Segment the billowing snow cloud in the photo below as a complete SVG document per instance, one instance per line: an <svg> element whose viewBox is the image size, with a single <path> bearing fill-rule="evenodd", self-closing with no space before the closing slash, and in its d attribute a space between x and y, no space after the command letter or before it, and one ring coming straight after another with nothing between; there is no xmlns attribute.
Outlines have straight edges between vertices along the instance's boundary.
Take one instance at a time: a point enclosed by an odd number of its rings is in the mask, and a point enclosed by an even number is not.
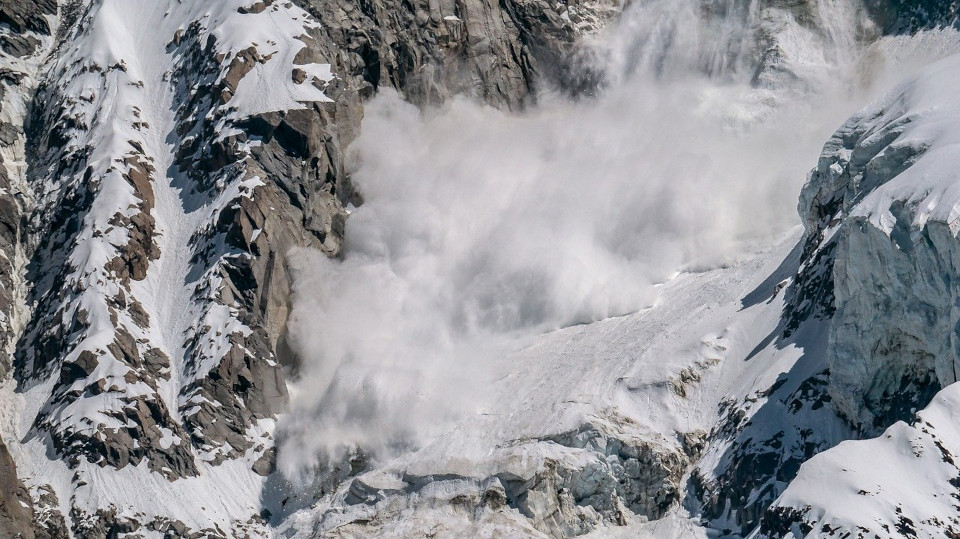
<svg viewBox="0 0 960 539"><path fill-rule="evenodd" d="M725 51L740 54L745 37L728 27L704 28L690 9L663 9L660 17L651 17L649 3L640 3L632 18L597 47L613 82L598 99L575 102L547 95L536 108L519 115L500 112L460 98L442 108L422 111L385 91L368 105L361 135L352 147L353 178L366 199L348 220L345 259L331 261L319 253L301 252L296 256L298 277L290 343L304 363L301 380L294 387L292 413L281 426L280 468L292 476L326 456L336 458L355 448L382 458L418 446L449 427L454 419L483 408L484 386L497 381L503 351L521 346L523 338L561 327L633 312L657 302L657 285L680 271L696 271L728 263L796 226L796 195L826 138L864 97L848 84L859 75L831 79L842 60L820 42L811 40L800 67L820 76L772 90L753 87L736 62L724 66ZM666 25L661 17L677 17Z"/></svg>

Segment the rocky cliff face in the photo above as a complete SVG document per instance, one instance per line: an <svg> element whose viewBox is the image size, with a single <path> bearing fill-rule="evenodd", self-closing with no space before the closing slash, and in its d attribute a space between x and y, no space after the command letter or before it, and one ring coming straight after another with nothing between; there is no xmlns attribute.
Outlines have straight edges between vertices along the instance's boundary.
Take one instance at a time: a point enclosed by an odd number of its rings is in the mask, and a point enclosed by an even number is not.
<svg viewBox="0 0 960 539"><path fill-rule="evenodd" d="M883 216L873 220L859 212L878 196L874 192L912 167L929 148L925 140L902 135L913 128L916 118L906 113L906 101L881 112L875 110L851 119L827 144L819 165L801 196L801 212L807 216L808 239L820 248L833 250L827 270L833 274L832 298L823 298L833 311L828 358L832 372L830 393L839 412L868 434L899 419L908 419L941 388L955 381L953 374L954 350L950 321L955 295L951 287L953 235L948 224L918 216L917 200L888 199L869 212Z"/></svg>
<svg viewBox="0 0 960 539"><path fill-rule="evenodd" d="M865 5L886 32L908 34L919 29L930 28L935 28L957 24L960 11L960 4L954 0L919 0L915 1L899 0L868 0Z"/></svg>
<svg viewBox="0 0 960 539"><path fill-rule="evenodd" d="M334 71L352 79L352 85L367 94L382 87L392 87L416 104L438 104L455 94L466 94L501 108L516 109L533 100L538 85L563 84L570 75L569 55L579 37L597 31L618 12L618 3L600 0L588 2L572 1L553 4L540 0L514 0L503 2L484 0L429 2L419 0L412 2L329 2L298 0L297 4L312 14L322 24L313 37L317 45L315 53L334 65Z"/></svg>
<svg viewBox="0 0 960 539"><path fill-rule="evenodd" d="M0 529L11 536L15 537L19 536L27 539L35 537L33 517L34 513L29 493L18 477L15 464L6 446L0 442L0 486L3 490L0 499Z"/></svg>
<svg viewBox="0 0 960 539"><path fill-rule="evenodd" d="M945 89L955 84L955 58L944 61L851 118L829 140L800 197L799 210L806 233L795 249L796 262L785 261L786 301L777 333L778 347L802 346L805 356L766 391L727 408L727 418L715 432L724 441L726 425L733 429L733 450L723 452L726 463L702 470L694 485L715 525L747 533L760 521L759 536L818 536L822 534L914 534L923 529L952 529L951 513L921 510L899 494L881 494L882 489L849 489L845 479L836 487L831 480L856 466L855 482L877 486L867 469L910 466L902 462L853 465L858 445L868 461L873 446L895 451L890 443L837 444L849 438L895 438L904 443L910 432L900 421L912 422L919 438L928 438L945 460L952 458L952 431L936 432L916 416L942 389L954 383L957 269L951 167L945 160L956 124L954 100ZM926 25L938 26L952 22L952 12L925 14ZM941 403L924 414L948 413ZM878 506L896 507L896 516Z"/></svg>

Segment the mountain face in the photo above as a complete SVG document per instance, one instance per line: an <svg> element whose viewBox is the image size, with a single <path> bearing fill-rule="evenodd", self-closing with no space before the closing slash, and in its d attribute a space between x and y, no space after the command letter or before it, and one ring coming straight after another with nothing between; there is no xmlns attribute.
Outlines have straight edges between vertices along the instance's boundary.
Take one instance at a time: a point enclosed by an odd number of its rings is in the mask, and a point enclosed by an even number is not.
<svg viewBox="0 0 960 539"><path fill-rule="evenodd" d="M3 373L16 381L10 396L26 452L54 453L63 470L28 470L52 482L33 485L34 506L21 509L18 499L5 500L13 528L28 536L108 536L143 529L162 534L233 535L232 526L257 527L264 522L256 495L226 501L210 515L197 514L189 502L130 517L125 510L159 494L146 485L134 501L101 483L100 476L145 485L162 478L169 496L181 501L212 473L211 493L220 492L243 474L251 489L273 470L272 423L288 402L282 366L296 363L283 342L291 288L286 253L293 247L311 247L336 257L340 250L347 204L358 197L343 169L343 150L359 130L363 98L382 86L399 88L421 103L467 89L496 106L518 107L530 96L539 53L550 61L606 13L598 6L575 25L544 3L526 2L506 10L487 2L459 5L366 5L360 10L354 3L146 2L17 2L4 2L4 220ZM436 79L428 71L445 66L468 82ZM4 449L5 471L14 468ZM534 40L528 28L543 27Z"/></svg>
<svg viewBox="0 0 960 539"><path fill-rule="evenodd" d="M656 286L656 300L628 314L533 334L501 355L481 410L456 416L439 434L386 452L363 446L317 460L304 479L278 468L278 454L300 451L298 434L320 427L289 407L313 388L301 382L315 366L288 323L310 284L294 268L308 250L338 263L363 247L349 235L351 214L364 212L365 194L349 149L366 131L365 108L387 93L432 114L458 99L478 102L498 117L530 118L542 101L599 102L636 80L709 80L709 89L742 88L747 131L787 101L812 99L833 79L843 88L893 82L876 74L880 64L911 67L960 51L956 2L805 0L701 0L635 2L511 0L406 1L276 0L0 0L0 533L13 537L612 536L935 536L958 533L956 399L960 252L957 248L954 143L960 131L957 56L934 63L848 119L828 141L799 195L799 226L735 262L685 270ZM339 332L335 322L309 331Z"/></svg>

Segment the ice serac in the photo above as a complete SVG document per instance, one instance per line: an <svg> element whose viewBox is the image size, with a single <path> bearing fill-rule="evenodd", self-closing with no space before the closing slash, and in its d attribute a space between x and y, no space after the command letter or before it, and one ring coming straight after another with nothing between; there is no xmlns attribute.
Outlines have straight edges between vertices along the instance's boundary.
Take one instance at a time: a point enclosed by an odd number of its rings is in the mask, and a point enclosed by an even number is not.
<svg viewBox="0 0 960 539"><path fill-rule="evenodd" d="M848 121L829 142L801 197L800 208L805 220L808 244L828 255L820 278L832 292L819 298L833 312L826 358L830 371L827 391L836 410L864 436L877 439L845 443L805 463L797 478L763 517L762 535L815 535L827 531L886 535L895 531L911 534L956 529L952 511L939 507L937 485L956 476L956 469L938 470L924 468L929 460L950 467L959 449L952 427L957 366L960 361L960 246L957 223L960 194L957 153L960 106L956 91L960 83L960 58L955 56L936 63ZM933 489L912 490L908 481L886 484L882 478L912 473L933 479ZM877 461L853 456L874 455ZM882 475L867 471L885 469Z"/></svg>
<svg viewBox="0 0 960 539"><path fill-rule="evenodd" d="M788 296L776 347L796 342L807 353L764 394L761 406L746 401L711 439L723 442L722 428L727 423L737 432L733 447L715 467L704 469L701 496L706 515L722 528L725 516L747 534L754 523L763 522L759 534L771 536L858 532L857 501L864 494L836 487L837 468L857 468L851 451L871 452L870 447L891 436L906 436L903 420L936 439L915 417L941 389L955 383L958 352L957 278L958 274L956 143L960 109L956 98L958 57L953 57L933 65L916 78L896 88L846 122L826 144L818 164L801 192L799 210L806 232L797 248L798 260L786 291ZM938 518L945 523L949 513L919 513L907 517L917 522ZM900 494L886 494L890 519L901 500ZM895 528L866 523L864 527L883 536ZM823 498L824 492L849 494L851 498L841 503L840 495ZM838 442L881 436L871 442Z"/></svg>
<svg viewBox="0 0 960 539"><path fill-rule="evenodd" d="M838 327L856 316L852 288L885 287L882 272L856 277L841 265L869 265L889 232L870 245L851 248L836 227L858 228L860 222L837 209L828 195L811 204L824 172L819 170L804 195L801 212L808 225L804 237L782 250L779 267L766 264L748 277L711 272L694 286L688 274L670 284L691 289L662 296L663 303L688 301L696 295L717 309L693 321L665 308L625 318L662 329L677 345L663 346L635 325L619 329L644 345L622 344L597 322L581 330L544 336L539 351L517 357L539 365L541 370L516 368L510 375L541 380L541 385L503 393L511 412L487 423L488 430L504 436L484 457L461 455L462 448L488 441L469 438L464 425L406 459L363 473L366 463L360 454L332 481L309 491L322 501L305 500L307 517L289 516L301 500L276 511L290 522L309 521L313 530L332 535L395 534L412 536L427 530L511 530L515 534L565 536L587 533L642 519L664 519L688 509L718 533L747 535L811 457L848 439L871 435L926 403L940 385L930 383L930 369L912 358L926 355L903 346L891 352L862 334L846 341L864 345L877 361L858 374L846 366ZM747 72L758 96L765 90L806 90L856 63L841 61L829 54L854 53L888 29L865 17L871 11L860 2L725 2L684 4L696 15L707 14L701 28L717 50L698 51L692 63L716 78L736 78ZM548 372L570 355L583 363L603 364L607 372L592 379L571 363L558 370L596 383L590 388L570 388ZM595 427L615 414L604 406L614 393L618 406L637 398L626 434ZM567 406L572 416L581 405L602 418L570 425L544 411ZM658 426L669 435L644 438L651 426L679 414L677 408L697 417L682 428ZM872 165L891 177L915 155L893 151ZM704 324L697 340L721 356L698 357L680 326ZM845 153L869 133L849 133L829 142L826 152ZM707 446L689 452L677 448L676 438L699 431ZM502 447L520 448L537 472L510 468L512 454ZM648 459L633 458L618 450L636 438L642 438ZM670 63L672 50L651 53L654 69L688 68ZM634 354L630 368L603 354L603 346L620 346L617 356ZM900 339L893 324L871 323L889 343ZM870 172L871 153L848 176ZM624 396L602 385L616 377ZM851 383L870 383L872 391L848 390ZM935 343L938 327L919 337ZM868 305L866 313L885 313L883 305ZM943 268L926 260L919 260L934 273ZM650 3L655 18L666 4ZM580 349L582 342L594 342L596 349ZM745 20L749 31L731 30ZM436 454L457 456L436 463ZM664 398L660 391L666 387L675 393ZM910 359L898 365L900 351ZM714 289L707 280L725 281ZM914 298L933 292L918 289ZM536 417L537 427L524 424Z"/></svg>
<svg viewBox="0 0 960 539"><path fill-rule="evenodd" d="M530 537L575 537L608 525L622 525L637 515L651 519L662 518L680 502L683 475L702 447L702 440L695 434L688 437L689 445L683 446L673 440L637 434L636 426L621 418L596 417L569 431L523 440L491 451L458 469L453 461L441 466L412 459L358 475L331 491L332 499L320 503L313 529L328 537L379 536L416 536L428 530L455 535L470 529L482 535L493 533Z"/></svg>
<svg viewBox="0 0 960 539"><path fill-rule="evenodd" d="M11 535L29 539L34 537L32 501L26 488L17 476L15 464L6 446L0 440L0 490L0 530Z"/></svg>
<svg viewBox="0 0 960 539"><path fill-rule="evenodd" d="M275 487L273 421L288 403L282 367L298 366L285 340L291 282L287 254L303 246L340 256L348 206L363 201L346 173L344 151L359 131L365 98L389 88L421 106L464 94L501 109L517 110L532 102L540 85L588 93L600 77L577 63L577 40L603 27L620 9L615 1L181 0L0 1L0 383L0 531L39 536L117 537L126 534L175 537L270 536L270 525L300 536L483 532L511 536L573 536L692 511L717 530L748 532L761 519L764 533L825 529L826 513L811 500L817 469L836 477L855 445L839 441L884 432L890 437L869 441L891 469L909 469L898 449L911 442L942 493L956 482L953 384L960 348L954 179L957 124L955 61L941 64L850 121L830 142L802 197L805 237L744 264L680 278L664 286L663 304L630 316L557 331L510 357L512 372L499 383L499 407L414 453L371 469L361 455L312 491L294 493ZM956 2L804 0L684 2L718 46L689 62L714 77L751 83L757 91L811 86L838 64L834 55L878 36L955 23ZM878 517L877 526L947 525L938 507L932 516L917 504L899 504L903 518ZM853 522L856 505L837 502L830 526Z"/></svg>
<svg viewBox="0 0 960 539"><path fill-rule="evenodd" d="M831 393L838 411L868 434L901 419L908 420L916 410L922 408L939 389L956 381L956 365L960 348L957 304L958 247L955 219L956 179L948 156L954 149L958 107L948 88L956 88L956 58L939 63L847 122L827 144L818 166L801 195L801 214L805 216L808 242L815 243L818 250L832 250L833 297L825 299L834 311L828 353L831 372Z"/></svg>

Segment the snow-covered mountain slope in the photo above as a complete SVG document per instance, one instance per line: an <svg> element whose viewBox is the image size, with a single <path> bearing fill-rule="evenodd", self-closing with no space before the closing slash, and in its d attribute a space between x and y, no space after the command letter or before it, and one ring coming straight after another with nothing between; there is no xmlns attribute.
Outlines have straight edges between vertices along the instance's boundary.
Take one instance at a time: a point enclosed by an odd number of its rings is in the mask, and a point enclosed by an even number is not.
<svg viewBox="0 0 960 539"><path fill-rule="evenodd" d="M757 537L806 536L857 537L892 536L915 537L939 537L955 535L959 526L956 499L958 472L955 456L960 444L957 431L957 385L952 385L939 392L930 404L916 415L910 424L899 421L877 438L845 442L805 463L798 476L764 516Z"/></svg>
<svg viewBox="0 0 960 539"><path fill-rule="evenodd" d="M104 2L77 7L38 93L31 119L32 156L26 178L35 204L26 222L30 319L17 347L17 397L24 408L18 435L28 453L58 455L54 462L31 461L23 470L39 485L54 485L61 515L69 515L74 533L89 534L130 518L128 506L143 512L135 497L100 487L114 469L145 476L129 484L198 476L203 468L240 457L250 467L266 450L263 440L272 416L283 409L286 391L261 319L250 320L240 314L251 309L232 294L231 267L244 268L242 244L233 238L245 223L235 209L251 205L268 174L254 162L245 137L230 136L231 124L254 116L327 100L318 86L298 84L288 77L296 36L307 33L294 10L265 10L255 14L238 11L240 4L200 5ZM190 518L190 508L163 515L197 529L257 515L256 497L232 499L213 517ZM324 65L303 65L321 84L330 77ZM238 31L251 16L260 18L249 33ZM283 75L288 82L280 87L266 83ZM257 78L239 78L251 70ZM222 166L209 167L218 156Z"/></svg>
<svg viewBox="0 0 960 539"><path fill-rule="evenodd" d="M512 528L516 534L565 536L586 533L610 534L626 523L625 534L750 533L807 460L843 441L876 433L843 413L845 363L833 340L843 297L836 288L840 260L852 255L825 236L818 222L836 227L846 215L822 216L821 205L806 201L823 183L818 172L805 191L800 214L808 228L802 237L789 239L765 256L727 270L677 278L656 290L657 306L625 319L605 320L548 334L511 356L495 375L490 400L476 405L481 420L469 415L419 449L409 450L403 429L398 434L401 457L378 459L382 438L354 432L367 423L388 430L405 420L390 414L394 407L421 418L420 403L401 394L394 402L384 395L396 389L387 378L437 380L434 368L418 378L415 368L398 369L357 347L337 367L333 382L325 381L313 412L295 424L299 433L311 420L325 442L344 439L358 450L343 457L320 443L319 452L334 459L323 464L306 496L289 496L284 508L277 508L285 530L348 536L470 532L494 536ZM715 48L674 50L668 45L684 36L667 16L654 28L670 30L664 44L650 37L632 67L678 76L679 66L693 64L720 78L749 75L755 86L744 95L748 108L760 94L776 102L829 83L829 75L846 74L851 82L887 61L932 59L956 49L955 35L949 31L882 39L860 50L868 64L844 63L843 35L762 4L758 20L735 10L706 29L702 40ZM397 230L371 227L363 213L386 209L381 217L388 220L403 210L375 199L374 184L367 205L357 210L354 223L375 234L350 236L359 256L340 265L361 280L383 269L364 262L385 255L390 279L371 279L384 303L359 293L356 304L388 307L365 319L364 335L393 336L377 322L384 319L419 338L419 326L382 314L389 309L405 312L389 287L399 275L403 289L434 290L404 275L426 275L430 284L440 279L405 257L408 246L391 235ZM883 430L909 402L921 407L930 393L878 386L876 398L853 395L857 402L883 409L874 428ZM450 237L471 239L451 223L434 236L414 222L412 235L431 247L420 258L443 252ZM821 20L864 13L852 4L816 3ZM570 203L585 230L591 230L591 191ZM311 307L327 325L330 312L356 316L351 310L335 310L325 290ZM446 156L432 154L437 145L427 136L430 162L449 176L459 172ZM735 34L730 26L742 17L758 22L755 34ZM280 453L309 453L316 448L305 435ZM319 338L318 356L335 355L341 341ZM760 60L751 35L777 60L759 64L762 77L753 76ZM565 187L560 170L541 199L548 200ZM470 185L463 189L491 205L503 203ZM636 8L653 18L671 8L652 4ZM451 221L425 203L424 220ZM404 177L378 160L374 170L390 178ZM496 226L499 249L508 249L514 241ZM524 195L523 170L511 188L516 199ZM439 407L448 403L420 389L415 394ZM745 284L709 286L732 273ZM485 258L495 275L516 269ZM778 27L777 37L794 49L763 40ZM699 216L692 223L709 229L711 216ZM467 228L483 230L487 223L473 217ZM572 152L558 135L554 152ZM883 349L862 352L863 359L880 358ZM457 297L467 304L474 290L464 288ZM338 394L344 386L355 390L356 400ZM441 194L437 199L455 206L463 201ZM603 193L603 181L592 178L590 188ZM459 389L465 386L454 377L439 378ZM727 193L710 193L719 208ZM716 47L734 54L733 58L715 56ZM748 112L778 110L763 103ZM420 175L416 186L431 185L429 176ZM504 300L504 312L516 311L516 304ZM657 169L648 165L639 169L653 177ZM511 223L529 223L507 211ZM645 525L643 519L663 519L663 524ZM356 328L346 323L337 327L347 334ZM697 307L714 306L717 318ZM657 132L671 141L669 125ZM589 133L593 126L583 121L576 125ZM534 281L555 275L534 272ZM632 202L628 188L616 192ZM353 479L348 477L366 468L374 469ZM907 381L922 387L922 375ZM404 196L395 189L385 189L394 198ZM428 353L417 358L433 366ZM750 120L762 125L763 112ZM702 114L704 135L710 118ZM444 422L440 413L425 417ZM617 381L629 389L618 394Z"/></svg>
<svg viewBox="0 0 960 539"><path fill-rule="evenodd" d="M956 150L960 105L952 88L957 84L960 60L956 55L934 65L852 118L828 145L800 203L809 210L808 233L819 240L822 249L833 249L834 307L827 360L832 370L829 391L835 407L865 434L880 435L875 439L842 444L804 464L798 477L765 516L763 531L771 534L844 533L932 536L957 532L953 455L960 450L954 431L957 351L956 342L957 211Z"/></svg>
<svg viewBox="0 0 960 539"><path fill-rule="evenodd" d="M800 198L802 229L758 211L733 219L752 226L722 227L716 216L750 198L775 201L777 167L759 166L757 139L794 128L798 137L765 137L792 166L825 121L831 131L852 104L930 61L960 50L955 3L834 0L660 0L629 4L619 23L617 2L257 0L0 0L0 537L616 536L813 535L861 527L881 535L944 532L957 515L947 493L955 481L953 417L956 350L953 148L958 60L938 63L852 118L828 143ZM546 143L512 154L512 168L488 161L473 190L457 190L458 159L409 151L404 162L390 152L422 141L423 129L380 138L383 124L417 112L367 101L386 88L449 126L479 155L502 131L473 131L469 122L497 118ZM491 202L531 204L488 230L479 213ZM876 466L926 474L930 482L889 494L903 479L875 476ZM702 201L685 213L666 187L674 183ZM552 254L510 235L540 228ZM597 262L604 255L626 270L583 277ZM595 144L562 144L571 130L596 131ZM607 164L600 180L562 158ZM645 139L643 117L676 120ZM537 223L553 203L573 219ZM503 303L480 286L490 282L517 301ZM415 297L420 312L394 300L398 288ZM387 259L390 288L369 270ZM741 234L771 245L741 251ZM688 237L693 253L661 247ZM629 151L629 141L646 141L658 152ZM634 171L659 190L647 198ZM520 181L545 160L536 182ZM719 183L735 172L754 181ZM491 244L462 242L489 233ZM650 96L646 109L623 106ZM580 228L597 233L586 247ZM457 95L459 106L433 109ZM462 340L458 329L483 327Z"/></svg>
<svg viewBox="0 0 960 539"><path fill-rule="evenodd" d="M803 237L789 239L769 254L731 269L677 278L657 291L657 306L634 316L565 329L539 339L508 359L492 390L478 392L492 397L478 406L481 419L465 418L421 449L384 462L365 453L370 439L358 438L359 450L339 466L325 467L306 497L289 496L282 529L339 536L467 533L494 536L512 528L514 534L555 536L615 533L617 526L628 525L625 534L684 535L701 526L701 533L749 534L760 522L765 510L789 485L805 461L845 440L876 433L842 411L848 399L883 410L870 428L883 429L913 404L917 408L929 399L930 392L877 385L875 397L853 394L844 386L849 365L834 341L845 298L838 289L839 261L863 264L862 256L830 242L819 221L831 227L856 222L845 215L823 216L824 201L808 202L824 182L818 171L804 193L800 217L808 225ZM771 84L775 97L790 80L822 84L822 69L811 67L810 57L782 55L771 65L782 71L754 80L759 85ZM951 33L932 33L909 38L882 39L867 49L867 54L909 55L917 50L950 52ZM337 388L350 385L355 366L346 361L321 406L338 406ZM354 237L363 258L377 257L378 238ZM326 414L311 416L329 437L342 437L349 423L330 430ZM357 404L358 415L346 417L362 424L379 411ZM392 387L374 373L360 380L387 393ZM732 273L750 285L709 286L712 278L722 281ZM884 355L883 347L860 352L860 358L873 361ZM743 67L733 62L719 72L734 77ZM719 34L724 47L743 46L732 37L728 42L721 25ZM852 67L831 56L820 56L825 65ZM895 317L877 338L893 338ZM668 47L652 64L676 58ZM404 274L408 261L400 256L394 274ZM384 242L390 252L406 246L390 239ZM344 264L356 274L376 268ZM926 377L920 374L907 382L923 387ZM434 163L449 170L443 156L430 156ZM375 468L339 484L358 469ZM428 243L435 249L443 249L442 237ZM715 305L716 317L697 309ZM872 336L861 332L859 340L869 346ZM614 389L619 381L629 389L622 395ZM824 16L857 13L848 8ZM663 519L662 524L644 524L643 519ZM749 65L750 47L740 60ZM883 378L883 369L865 374ZM804 35L817 44L817 32ZM789 27L803 35L803 25ZM714 355L697 349L710 346ZM374 396L374 404L390 407ZM384 363L385 373L397 372Z"/></svg>

